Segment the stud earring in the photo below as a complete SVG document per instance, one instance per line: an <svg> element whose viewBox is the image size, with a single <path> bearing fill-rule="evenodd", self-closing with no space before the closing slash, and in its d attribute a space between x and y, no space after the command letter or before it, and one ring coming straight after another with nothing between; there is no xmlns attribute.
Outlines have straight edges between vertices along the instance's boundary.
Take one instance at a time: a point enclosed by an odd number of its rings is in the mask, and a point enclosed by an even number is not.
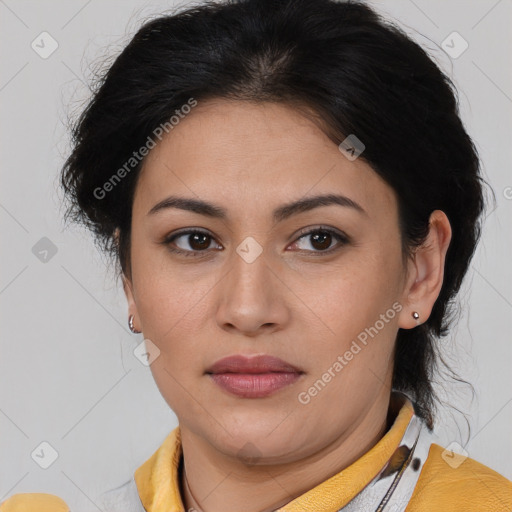
<svg viewBox="0 0 512 512"><path fill-rule="evenodd" d="M128 321L129 328L132 333L137 334L141 332L135 329L133 321L134 317L134 315L130 315Z"/></svg>
<svg viewBox="0 0 512 512"><path fill-rule="evenodd" d="M413 313L412 311L412 317L416 320L418 320L420 316L418 312L414 311Z"/></svg>

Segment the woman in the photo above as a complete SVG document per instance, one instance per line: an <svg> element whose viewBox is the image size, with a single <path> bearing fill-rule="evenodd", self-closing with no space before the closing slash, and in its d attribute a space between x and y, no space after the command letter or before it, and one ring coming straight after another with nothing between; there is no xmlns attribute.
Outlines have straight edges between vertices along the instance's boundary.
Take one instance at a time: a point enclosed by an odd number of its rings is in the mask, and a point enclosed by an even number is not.
<svg viewBox="0 0 512 512"><path fill-rule="evenodd" d="M432 443L435 403L432 381L438 356L438 340L448 333L450 306L466 273L477 242L484 205L478 155L459 118L454 87L421 48L363 4L325 0L240 0L227 3L210 3L146 23L113 64L74 129L74 149L63 170L63 184L71 201L70 216L85 223L119 262L128 304L128 323L133 333L144 333L147 361L162 395L177 416L180 424L126 484L102 496L102 509L114 512L243 511L512 511L512 482L481 464ZM4 502L1 511L30 509L68 510L62 499L45 495L17 495Z"/></svg>

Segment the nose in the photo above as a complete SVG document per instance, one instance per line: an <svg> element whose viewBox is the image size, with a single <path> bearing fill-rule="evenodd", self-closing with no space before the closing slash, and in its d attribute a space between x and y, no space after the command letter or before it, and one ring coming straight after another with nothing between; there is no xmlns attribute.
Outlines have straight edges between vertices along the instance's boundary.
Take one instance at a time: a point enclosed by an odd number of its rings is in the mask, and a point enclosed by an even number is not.
<svg viewBox="0 0 512 512"><path fill-rule="evenodd" d="M278 276L279 270L271 268L264 252L250 263L234 252L230 259L226 273L217 287L218 306L216 313L217 323L222 329L232 332L237 331L245 336L254 337L259 335L272 333L284 328L289 320L289 311L286 301L286 287Z"/></svg>

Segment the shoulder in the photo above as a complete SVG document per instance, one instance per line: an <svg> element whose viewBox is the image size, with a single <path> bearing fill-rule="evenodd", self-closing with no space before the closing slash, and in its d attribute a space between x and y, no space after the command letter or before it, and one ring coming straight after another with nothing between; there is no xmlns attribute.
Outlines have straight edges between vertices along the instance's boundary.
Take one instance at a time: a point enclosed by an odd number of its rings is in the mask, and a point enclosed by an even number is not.
<svg viewBox="0 0 512 512"><path fill-rule="evenodd" d="M63 500L57 496L43 493L24 493L22 494L16 494L0 504L0 512L69 512L69 508Z"/></svg>
<svg viewBox="0 0 512 512"><path fill-rule="evenodd" d="M433 443L417 484L407 508L407 512L425 512L433 510L443 510L443 512L455 512L459 511L470 512L508 512L512 511L512 482L503 476L481 463L446 450L437 444Z"/></svg>
<svg viewBox="0 0 512 512"><path fill-rule="evenodd" d="M0 504L0 512L69 512L70 508L62 499L55 495L40 493L26 493L14 495ZM109 512L145 512L141 503L135 482L132 477L132 479L120 486L105 492L96 497L94 501L96 505L100 505L102 510Z"/></svg>

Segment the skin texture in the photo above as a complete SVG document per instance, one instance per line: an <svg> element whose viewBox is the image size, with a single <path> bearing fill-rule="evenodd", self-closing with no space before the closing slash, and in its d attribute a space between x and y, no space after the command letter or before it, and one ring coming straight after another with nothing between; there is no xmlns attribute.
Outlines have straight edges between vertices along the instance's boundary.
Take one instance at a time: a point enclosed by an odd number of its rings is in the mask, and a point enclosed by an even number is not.
<svg viewBox="0 0 512 512"><path fill-rule="evenodd" d="M276 509L345 468L370 449L386 433L395 337L399 328L410 329L427 319L442 286L444 262L452 231L445 213L433 211L428 240L409 260L402 259L396 193L361 158L350 161L315 123L287 105L219 100L203 101L148 154L137 185L133 205L130 275L124 277L125 290L135 327L161 351L150 367L161 393L177 416L181 428L186 476L195 502L188 494L184 505L209 512L259 511ZM205 370L219 359L232 354L272 354L298 367L304 372L298 381L268 397L255 399L232 396L212 382ZM306 391L350 348L351 342L398 302L401 308L307 405L298 400L299 393ZM275 223L271 215L274 208L309 196L341 193L359 204L366 213L341 205L322 206ZM176 208L164 208L153 214L147 212L170 195L208 201L228 211L223 220ZM333 237L322 244L299 231L322 226L343 232L349 238L345 244ZM210 235L201 247L186 235L165 245L165 237L183 228L198 228ZM235 250L250 235L264 251L249 264ZM196 252L197 257L172 253L170 247ZM410 315L414 310L421 314L418 322Z"/></svg>

